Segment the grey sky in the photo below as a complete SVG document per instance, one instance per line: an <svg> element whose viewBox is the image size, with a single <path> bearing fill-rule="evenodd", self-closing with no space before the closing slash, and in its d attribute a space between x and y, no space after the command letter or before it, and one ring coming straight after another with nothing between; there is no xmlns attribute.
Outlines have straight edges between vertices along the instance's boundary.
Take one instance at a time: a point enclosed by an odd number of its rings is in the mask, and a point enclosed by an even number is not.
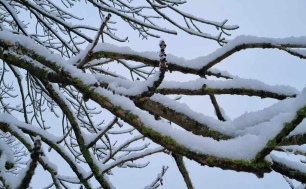
<svg viewBox="0 0 306 189"><path fill-rule="evenodd" d="M285 37L306 35L306 0L300 0L230 0L189 0L187 4L182 6L181 9L196 16L215 21L221 21L228 19L228 24L238 24L240 28L229 33L233 34L229 39L239 35L253 35L265 37ZM305 72L306 68L305 60L301 60L278 50L248 50L237 53L216 66L230 73L245 78L252 78L260 80L268 84L283 84L293 86L300 90L305 86L306 76ZM258 179L255 175L230 171L223 171L218 168L210 168L201 166L197 163L185 159L191 178L195 187L200 189L205 188L213 189L228 188L238 189L251 188L276 188L285 189L290 187L280 175L275 173L266 174L264 178ZM150 183L160 171L163 164L170 167L164 178L164 188L171 188L180 189L186 188L182 178L174 162L170 156L162 155L155 155L149 158L151 163L145 170L135 170L129 169L114 171L114 176L110 176L111 181L118 189L133 188L138 188ZM168 45L166 51L177 56L188 58L193 58L209 54L219 47L216 42L189 35L175 28L179 33L177 36L159 33ZM217 97L219 104L232 119L247 111L255 111L273 104L277 100L262 99L255 97L237 97L224 95ZM116 34L121 37L129 37L129 43L114 43L121 46L128 46L135 50L142 51L158 51L158 39L141 40L136 33L125 24L121 24ZM208 97L185 97L180 101L186 103L195 110L214 117L213 108ZM98 27L100 23L95 10L94 15L89 6L83 5L71 10L75 13L85 17L89 25ZM42 171L41 166L33 182L34 189L39 189L48 174ZM173 73L166 76L166 80L179 80L184 81L195 77ZM208 27L207 32L217 35L217 30L213 27ZM60 163L59 169L64 173L69 169ZM162 21L160 25L169 28L174 28ZM53 162L60 162L55 154ZM43 183L44 187L49 183ZM106 40L112 43L114 41Z"/></svg>

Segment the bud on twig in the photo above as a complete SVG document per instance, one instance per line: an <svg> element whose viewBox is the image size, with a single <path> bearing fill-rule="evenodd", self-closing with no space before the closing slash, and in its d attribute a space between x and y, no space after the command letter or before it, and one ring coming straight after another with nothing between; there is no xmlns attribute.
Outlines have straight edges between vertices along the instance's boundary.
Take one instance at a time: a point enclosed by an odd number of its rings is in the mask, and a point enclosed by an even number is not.
<svg viewBox="0 0 306 189"><path fill-rule="evenodd" d="M166 44L164 40L161 40L159 44L160 48L160 70L161 72L165 72L167 69L166 64L167 60L166 62L166 56L165 49L167 45Z"/></svg>

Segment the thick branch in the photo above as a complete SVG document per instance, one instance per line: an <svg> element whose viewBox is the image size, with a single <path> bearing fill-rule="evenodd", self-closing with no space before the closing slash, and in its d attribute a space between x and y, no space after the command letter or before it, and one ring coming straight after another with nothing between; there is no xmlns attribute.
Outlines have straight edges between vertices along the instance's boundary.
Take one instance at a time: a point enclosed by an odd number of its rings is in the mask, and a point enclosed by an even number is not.
<svg viewBox="0 0 306 189"><path fill-rule="evenodd" d="M40 58L40 62L46 66L54 70L57 70L62 73L63 78L65 79L61 82L67 84L72 85L84 95L96 102L103 108L104 108L111 112L116 116L128 123L136 129L142 134L158 144L175 153L180 154L188 158L196 161L204 165L207 165L213 167L215 166L223 169L227 169L239 171L251 172L259 175L260 177L265 172L270 172L269 164L262 162L259 164L231 160L223 158L219 158L209 155L194 152L184 146L180 145L173 139L169 136L164 136L160 133L147 126L139 119L137 115L132 114L129 110L118 109L109 99L94 90L94 86L89 86L84 84L83 82L76 78L72 78L66 73L60 71L57 65L46 60ZM14 56L8 52L4 55L2 50L0 53L0 58L8 63L27 70L38 77L39 74L42 79L46 77L46 71L41 68L34 67L32 63ZM84 141L81 139L82 137L77 137L82 152L85 153L84 157L88 158L89 153L86 148L81 146L84 145ZM76 122L73 121L73 116L70 112L69 115L71 120L71 124L78 128L75 131L75 135L80 136L80 132ZM66 105L62 104L64 102L58 102L62 110L66 110ZM89 158L88 162L90 166L95 166ZM52 98L57 99L56 95L53 94ZM40 74L44 73L44 75L40 75ZM32 58L36 56L33 55Z"/></svg>
<svg viewBox="0 0 306 189"><path fill-rule="evenodd" d="M217 140L224 139L228 139L231 137L222 134L216 131L212 130L206 125L202 124L186 115L178 112L157 102L155 102L147 98L142 98L138 99L133 100L136 106L153 114L155 114L165 118L166 119L174 123L175 123L183 128L188 131L190 131L194 134L199 135L201 135L205 137L211 137Z"/></svg>
<svg viewBox="0 0 306 189"><path fill-rule="evenodd" d="M279 144L279 146L297 145L301 145L306 144L306 134L302 134L300 135L295 135L284 138Z"/></svg>
<svg viewBox="0 0 306 189"><path fill-rule="evenodd" d="M173 62L170 58L167 63L169 71L178 71L182 73L186 73L198 75L202 77L206 75L212 75L218 77L223 77L229 79L229 76L222 76L222 74L214 73L208 69L216 64L227 58L233 54L241 50L246 49L258 48L267 49L278 49L286 52L294 56L301 58L306 59L305 56L294 51L289 50L286 48L305 48L305 45L301 45L293 44L282 43L278 44L273 44L269 42L265 43L252 43L252 42L244 44L238 44L236 46L234 41L233 44L230 43L223 48L226 50L218 49L213 53L205 57L201 57L203 60L203 65L206 65L201 68L196 68L192 66L194 62L190 61L190 65L183 66L178 63ZM136 53L126 54L113 51L114 52L106 51L100 51L94 53L91 60L96 59L104 58L121 59L130 60L144 63L151 66L158 67L159 63L158 59L151 59L141 55L137 55ZM197 62L201 62L198 59Z"/></svg>
<svg viewBox="0 0 306 189"><path fill-rule="evenodd" d="M286 166L278 162L273 161L273 165L271 166L273 170L292 179L294 179L303 183L306 183L306 174L299 171Z"/></svg>
<svg viewBox="0 0 306 189"><path fill-rule="evenodd" d="M296 113L295 118L290 122L284 123L283 128L274 138L270 140L264 148L259 152L257 154L255 158L254 162L259 162L263 160L270 152L284 140L286 139L287 135L289 135L291 131L293 131L303 120L306 116L306 106L302 107L304 108L299 109Z"/></svg>
<svg viewBox="0 0 306 189"><path fill-rule="evenodd" d="M62 110L63 112L67 117L72 127L81 152L98 182L100 183L103 188L110 188L109 184L99 172L99 169L92 158L89 150L86 145L83 137L82 136L82 132L75 117L67 105L55 91L51 85L44 80L42 80L42 81L50 95L50 96L58 105Z"/></svg>
<svg viewBox="0 0 306 189"><path fill-rule="evenodd" d="M117 59L121 59L130 60L143 63L149 65L149 66L158 67L159 65L159 60L155 59L151 59L146 57L132 54L126 54L114 52L104 51L99 51L94 53L89 61L91 61L95 59L106 58ZM223 78L230 79L232 78L228 76L224 76L220 73L215 73L209 70L204 74L200 73L198 69L181 66L175 63L176 62L171 62L168 58L167 65L168 69L170 72L174 71L178 71L182 73L191 74L195 74L201 76L206 76L204 75L220 77Z"/></svg>

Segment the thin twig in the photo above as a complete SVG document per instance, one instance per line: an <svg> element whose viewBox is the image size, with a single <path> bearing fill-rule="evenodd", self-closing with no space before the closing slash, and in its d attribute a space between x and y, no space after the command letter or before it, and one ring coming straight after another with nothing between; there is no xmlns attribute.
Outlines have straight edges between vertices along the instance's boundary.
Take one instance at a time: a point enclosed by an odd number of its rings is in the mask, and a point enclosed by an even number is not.
<svg viewBox="0 0 306 189"><path fill-rule="evenodd" d="M92 56L94 47L97 45L100 35L102 35L103 31L104 27L105 29L106 24L109 20L111 16L111 14L108 14L108 15L103 22L98 32L95 40L93 44L92 45L92 46L84 58L77 67L77 68L81 69L86 62L87 61L88 61L91 56Z"/></svg>

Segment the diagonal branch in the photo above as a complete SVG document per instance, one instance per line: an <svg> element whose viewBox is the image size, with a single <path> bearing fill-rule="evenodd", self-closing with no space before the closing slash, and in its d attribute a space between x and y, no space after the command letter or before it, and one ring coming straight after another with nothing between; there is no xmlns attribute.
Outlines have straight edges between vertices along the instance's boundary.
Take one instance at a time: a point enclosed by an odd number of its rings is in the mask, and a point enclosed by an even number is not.
<svg viewBox="0 0 306 189"><path fill-rule="evenodd" d="M109 131L118 120L118 118L116 117L104 128L106 129L104 129L97 134L97 136L95 136L95 137L87 146L87 148L89 148L96 144L97 141L103 136L108 132L106 131Z"/></svg>
<svg viewBox="0 0 306 189"><path fill-rule="evenodd" d="M305 183L306 181L305 165L302 164L298 162L293 161L280 157L271 154L271 159L272 157L273 164L271 167L273 170L292 179L294 179L300 182Z"/></svg>
<svg viewBox="0 0 306 189"><path fill-rule="evenodd" d="M101 35L102 35L103 31L103 30L105 27L111 16L111 14L108 14L108 15L103 22L100 27L95 39L90 48L88 52L81 62L77 66L77 68L82 68L83 66L90 58L92 56L93 50L97 44Z"/></svg>
<svg viewBox="0 0 306 189"><path fill-rule="evenodd" d="M231 160L226 158L219 158L211 155L199 153L192 150L183 145L181 145L168 134L162 135L159 131L153 130L154 126L150 123L154 122L152 116L150 119L144 111L137 110L135 106L129 102L129 106L120 103L124 100L127 101L128 99L110 92L101 88L94 88L96 81L92 81L92 84L85 84L77 77L72 78L69 72L61 70L61 68L54 62L51 63L45 59L33 53L27 53L25 48L24 51L24 55L28 55L35 59L39 57L40 63L62 74L63 78L64 78L62 82L73 86L87 97L95 102L135 128L146 137L150 138L154 142L175 153L183 155L204 165L219 167L223 169L227 169L239 171L244 171L254 173L260 176L265 172L270 172L269 163L264 161L259 164L242 161ZM48 74L46 70L33 64L29 59L21 59L11 52L7 51L4 53L0 50L0 58L8 63L27 70L32 74L39 78L43 78L43 82L46 82L46 78ZM67 105L63 102L57 94L50 91L49 93L52 93L52 98L56 100L61 109L67 111L64 113L69 115L70 122L73 127L82 152L88 160L90 166L95 166L89 158L91 158L90 154L85 146L83 148L84 140L81 136L81 133L72 113L67 109ZM95 173L99 169L93 170L95 177L102 182L101 177ZM0 46L6 47L5 43L0 41ZM80 76L85 76L86 74L75 68L80 72ZM122 109L117 107L120 106L124 105ZM51 84L46 84L47 89L49 85ZM138 114L143 116L139 117L138 118Z"/></svg>
<svg viewBox="0 0 306 189"><path fill-rule="evenodd" d="M217 41L222 47L223 43L226 43L225 38L221 38L222 31L218 36L212 36L209 34L208 34L193 30L189 28L184 27L178 24L173 20L165 14L160 11L157 7L158 6L149 0L146 0L154 10L156 12L162 17L169 22L180 29L191 35L193 35L209 39Z"/></svg>
<svg viewBox="0 0 306 189"><path fill-rule="evenodd" d="M88 0L88 1L101 10L108 12L110 12L119 16L123 19L129 20L129 21L140 25L145 27L166 33L172 34L176 35L177 33L176 31L172 30L171 30L164 28L148 23L142 21L136 18L130 16L118 11L116 8L105 6L96 2L93 0Z"/></svg>
<svg viewBox="0 0 306 189"><path fill-rule="evenodd" d="M185 182L188 189L193 189L193 186L189 176L188 170L187 170L183 161L183 157L180 155L178 155L174 153L172 153L172 155L175 160L179 170L181 173L183 177Z"/></svg>
<svg viewBox="0 0 306 189"><path fill-rule="evenodd" d="M209 95L212 103L213 105L217 116L220 121L226 121L221 112L220 108L214 95Z"/></svg>
<svg viewBox="0 0 306 189"><path fill-rule="evenodd" d="M78 124L77 118L76 117L65 102L61 97L59 93L46 81L42 79L42 82L45 86L46 90L50 93L50 97L55 101L62 110L63 112L67 117L72 127L78 143L80 149L85 159L92 171L95 177L100 184L105 188L110 188L110 186L103 176L99 173L97 165L95 165L92 157L91 156L90 152L85 143L84 139L82 135L82 132Z"/></svg>
<svg viewBox="0 0 306 189"><path fill-rule="evenodd" d="M306 106L304 106L296 112L294 119L290 122L284 123L282 130L272 139L267 143L266 147L265 147L259 152L257 154L254 160L254 162L259 162L263 160L271 151L285 139L290 133L292 131L301 123L306 116Z"/></svg>
<svg viewBox="0 0 306 189"><path fill-rule="evenodd" d="M270 39L265 40L268 42L256 43L252 42L252 38L250 38L250 42L247 41L241 44L239 44L235 45L235 41L233 41L232 45L230 42L226 49L222 54L218 55L211 60L206 62L202 69L200 69L199 73L204 74L210 68L215 65L219 63L233 54L238 52L242 50L249 49L259 48L266 49L278 49L286 52L294 56L296 56L302 59L306 59L306 56L305 56L294 51L289 50L286 48L306 48L306 47L303 43L299 44L281 43L277 43L277 40L274 41ZM237 39L233 39L238 41L239 37L235 38ZM240 36L243 37L245 36ZM216 52L219 50L215 51Z"/></svg>
<svg viewBox="0 0 306 189"><path fill-rule="evenodd" d="M288 177L292 179L294 179L303 183L305 183L306 181L306 174L296 170L292 168L290 168L278 162L273 161L272 169L277 172Z"/></svg>
<svg viewBox="0 0 306 189"><path fill-rule="evenodd" d="M31 152L33 149L32 144L22 133L17 130L19 129L15 127L17 126L13 126L6 123L0 122L0 130L2 130L4 132L8 132L15 137L26 147L29 152ZM57 180L56 175L57 175L57 171L52 168L52 167L48 165L48 163L44 161L45 160L41 158L38 160L42 167L50 173L55 186L57 189L61 188L59 184L58 184L56 180ZM31 135L34 136L38 136L36 135Z"/></svg>
<svg viewBox="0 0 306 189"><path fill-rule="evenodd" d="M300 135L295 135L284 138L279 144L279 146L297 145L301 145L306 144L306 134L302 134Z"/></svg>
<svg viewBox="0 0 306 189"><path fill-rule="evenodd" d="M148 189L155 189L159 187L161 185L163 185L163 177L168 169L170 167L163 166L162 169L161 173L158 174L156 179L150 184L143 188Z"/></svg>
<svg viewBox="0 0 306 189"><path fill-rule="evenodd" d="M39 138L36 138L34 142L34 147L31 153L31 162L26 172L24 177L21 181L20 186L17 188L28 188L35 171L36 167L37 167L37 163L39 159L40 156L44 154L42 153L41 148L41 142Z"/></svg>
<svg viewBox="0 0 306 189"><path fill-rule="evenodd" d="M91 188L89 184L84 178L83 174L79 171L78 166L74 160L69 156L67 154L63 147L57 144L53 141L47 137L46 137L42 134L46 131L39 132L42 131L33 126L29 127L22 127L22 126L15 123L15 124L18 128L22 130L22 132L34 137L39 136L43 142L47 144L53 149L68 163L83 185L87 187L87 188ZM22 137L24 136L19 135L14 128L7 123L3 122L0 122L1 129L5 132L9 132L13 135L21 142L26 146L29 151L31 151L32 147L27 140ZM54 169L52 169L48 168L48 166L44 169L49 170L50 173L56 173L56 171L50 171ZM48 163L39 161L41 164L48 165ZM29 129L32 127L34 130Z"/></svg>
<svg viewBox="0 0 306 189"><path fill-rule="evenodd" d="M190 131L194 134L199 135L201 135L205 137L211 137L217 140L224 139L228 139L232 137L230 137L218 132L211 129L206 125L195 120L191 118L187 115L179 112L169 107L165 107L162 103L155 102L147 98L141 98L139 99L133 100L136 106L141 109L145 110L155 115L158 115L174 123L175 123L188 131Z"/></svg>
<svg viewBox="0 0 306 189"><path fill-rule="evenodd" d="M22 21L20 21L14 9L9 3L4 0L0 0L0 4L2 4L12 17L18 27L18 29L20 29L25 36L28 36L28 34L24 27L24 23L23 25Z"/></svg>

